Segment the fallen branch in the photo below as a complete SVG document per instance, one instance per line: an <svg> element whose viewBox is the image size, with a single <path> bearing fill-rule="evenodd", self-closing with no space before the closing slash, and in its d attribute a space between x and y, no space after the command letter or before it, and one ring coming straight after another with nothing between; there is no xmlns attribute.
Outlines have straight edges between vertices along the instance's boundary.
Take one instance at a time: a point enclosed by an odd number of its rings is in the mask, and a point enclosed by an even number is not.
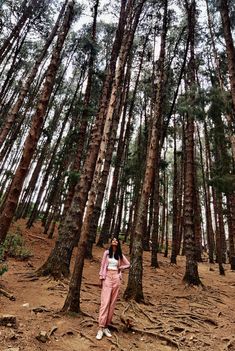
<svg viewBox="0 0 235 351"><path fill-rule="evenodd" d="M16 299L14 295L1 288L0 289L0 294L3 295L9 299L13 301L17 300Z"/></svg>
<svg viewBox="0 0 235 351"><path fill-rule="evenodd" d="M85 285L92 286L100 287L100 284L98 283L90 283L86 282Z"/></svg>

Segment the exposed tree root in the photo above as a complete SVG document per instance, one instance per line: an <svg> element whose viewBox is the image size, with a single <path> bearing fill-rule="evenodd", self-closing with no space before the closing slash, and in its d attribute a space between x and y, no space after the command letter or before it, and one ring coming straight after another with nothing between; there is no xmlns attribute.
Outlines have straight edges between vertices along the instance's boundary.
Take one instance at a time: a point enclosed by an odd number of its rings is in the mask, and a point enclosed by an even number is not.
<svg viewBox="0 0 235 351"><path fill-rule="evenodd" d="M229 340L229 341L225 347L224 350L229 351L233 351L235 346L235 339L231 339L233 340Z"/></svg>
<svg viewBox="0 0 235 351"><path fill-rule="evenodd" d="M84 333L80 331L79 334L80 332L80 336L86 339L92 343L93 344L94 344L94 340L88 336Z"/></svg>
<svg viewBox="0 0 235 351"><path fill-rule="evenodd" d="M156 319L154 319L145 312L142 307L136 304L135 307L135 308L139 310L139 312L143 313L148 319L150 322L155 323L156 323Z"/></svg>
<svg viewBox="0 0 235 351"><path fill-rule="evenodd" d="M112 334L115 336L116 340L117 341L112 340L114 339L108 338L108 341L114 345L114 346L119 347L117 348L121 351L126 351L126 349L122 348L122 347L119 343L119 342L118 338L116 334ZM110 349L111 351L112 349L112 345Z"/></svg>
<svg viewBox="0 0 235 351"><path fill-rule="evenodd" d="M168 345L169 345L178 349L179 349L179 345L176 341L169 337L162 334L149 331L133 327L132 330L133 331L144 334L148 335L153 336L163 341L166 341Z"/></svg>
<svg viewBox="0 0 235 351"><path fill-rule="evenodd" d="M150 322L156 324L157 321L149 316L138 304L133 301L131 301L126 307L120 316L121 322L126 326L124 327L126 332L130 331L145 334L159 339L165 341L169 345L174 347L178 349L179 345L177 341L172 338L168 336L166 336L161 333L147 330L148 329L142 329L134 327L134 325L136 321L134 317L132 316L130 317L125 315L129 308L130 309L137 315L143 314L146 318L147 317ZM159 324L163 324L159 321L158 322L158 326L154 325L155 330L160 327ZM161 326L161 331L163 331L162 328ZM175 336L178 337L177 333Z"/></svg>
<svg viewBox="0 0 235 351"><path fill-rule="evenodd" d="M22 275L22 279L16 280L19 282L34 281L39 280L38 276L34 273L36 272L29 272L27 273L26 273Z"/></svg>
<svg viewBox="0 0 235 351"><path fill-rule="evenodd" d="M92 316L92 318L88 318L81 321L80 324L83 328L85 326L87 327L93 325L94 323L98 323L97 322Z"/></svg>

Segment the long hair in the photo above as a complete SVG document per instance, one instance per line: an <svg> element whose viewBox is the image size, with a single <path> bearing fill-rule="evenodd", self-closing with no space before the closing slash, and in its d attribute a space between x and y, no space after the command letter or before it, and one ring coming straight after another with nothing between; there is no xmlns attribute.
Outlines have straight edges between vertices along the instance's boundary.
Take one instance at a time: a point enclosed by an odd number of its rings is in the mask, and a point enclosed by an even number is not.
<svg viewBox="0 0 235 351"><path fill-rule="evenodd" d="M118 242L117 248L114 254L114 257L117 261L120 257L121 260L123 258L121 246L120 242L118 238L112 238L111 241L114 239L116 239ZM112 257L113 256L113 252L112 243L109 248L109 257Z"/></svg>

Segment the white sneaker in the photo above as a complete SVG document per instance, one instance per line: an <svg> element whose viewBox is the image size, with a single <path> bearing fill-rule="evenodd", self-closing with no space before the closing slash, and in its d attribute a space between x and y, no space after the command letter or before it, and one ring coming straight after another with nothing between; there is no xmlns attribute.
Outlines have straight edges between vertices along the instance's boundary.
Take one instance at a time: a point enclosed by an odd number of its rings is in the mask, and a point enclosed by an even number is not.
<svg viewBox="0 0 235 351"><path fill-rule="evenodd" d="M103 334L108 337L111 337L112 335L109 329L108 328L104 328L103 330Z"/></svg>
<svg viewBox="0 0 235 351"><path fill-rule="evenodd" d="M97 333L96 338L97 340L101 340L103 336L104 333L103 330L99 329Z"/></svg>

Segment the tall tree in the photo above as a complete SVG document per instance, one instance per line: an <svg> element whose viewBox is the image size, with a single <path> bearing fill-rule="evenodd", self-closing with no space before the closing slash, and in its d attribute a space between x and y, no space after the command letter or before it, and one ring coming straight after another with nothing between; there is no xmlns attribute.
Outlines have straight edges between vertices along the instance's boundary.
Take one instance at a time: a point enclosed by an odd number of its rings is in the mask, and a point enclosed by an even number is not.
<svg viewBox="0 0 235 351"><path fill-rule="evenodd" d="M77 146L76 155L74 159L72 168L72 172L76 172L77 174L80 172L81 164L87 133L88 124L89 116L89 106L91 97L92 85L92 80L94 73L94 65L96 53L96 47L95 49L96 41L97 19L98 12L99 2L100 1L96 0L94 4L94 11L92 28L91 33L90 51L89 54L88 65L87 84L84 96L81 118L80 119L78 136L77 141L78 139ZM76 181L70 183L68 192L64 208L64 215L70 207L75 190L76 185Z"/></svg>
<svg viewBox="0 0 235 351"><path fill-rule="evenodd" d="M228 64L229 77L230 81L231 91L234 111L235 109L235 49L232 35L231 26L231 22L229 14L229 8L228 1L226 0L220 0L219 3L220 11L222 22L225 40L226 45L226 49ZM235 123L235 121L232 122Z"/></svg>
<svg viewBox="0 0 235 351"><path fill-rule="evenodd" d="M164 6L163 27L161 37L161 45L159 59L159 78L156 95L155 110L153 116L147 153L146 165L143 183L140 198L136 210L136 221L133 227L133 239L131 253L131 265L129 275L128 284L124 294L126 299L134 299L137 301L141 301L144 299L142 283L143 271L142 261L143 249L142 243L144 232L146 228L147 218L147 213L149 198L153 189L154 177L154 173L159 171L155 166L159 141L159 132L157 128L159 125L159 120L161 119L163 94L164 76L164 68L165 50L167 27L167 23L168 1L166 0Z"/></svg>
<svg viewBox="0 0 235 351"><path fill-rule="evenodd" d="M194 285L200 285L201 283L198 272L198 267L196 257L195 231L194 220L194 184L195 186L194 177L195 173L194 169L195 165L194 150L194 121L193 112L191 109L187 114L187 122L185 134L186 134L186 139L185 152L186 152L185 177L184 212L184 239L185 245L186 267L185 275L183 279L186 283ZM195 37L196 15L196 2L193 0L190 3L186 0L185 3L186 13L187 11L188 28L190 47L190 57L188 65L188 87L190 95L190 101L189 106L195 106L195 95L194 91L195 87Z"/></svg>

